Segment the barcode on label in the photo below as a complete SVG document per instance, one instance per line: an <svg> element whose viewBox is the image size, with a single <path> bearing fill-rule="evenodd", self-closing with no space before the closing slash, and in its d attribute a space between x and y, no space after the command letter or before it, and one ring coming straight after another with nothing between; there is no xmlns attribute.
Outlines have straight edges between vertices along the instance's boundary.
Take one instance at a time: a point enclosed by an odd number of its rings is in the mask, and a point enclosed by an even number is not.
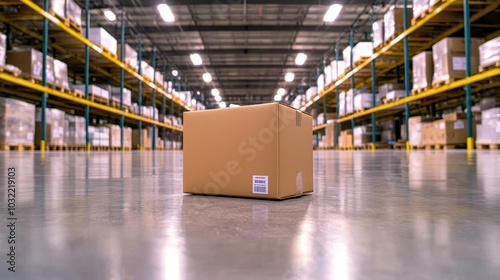
<svg viewBox="0 0 500 280"><path fill-rule="evenodd" d="M262 194L268 194L268 176L253 176L252 184L253 192L253 193Z"/></svg>

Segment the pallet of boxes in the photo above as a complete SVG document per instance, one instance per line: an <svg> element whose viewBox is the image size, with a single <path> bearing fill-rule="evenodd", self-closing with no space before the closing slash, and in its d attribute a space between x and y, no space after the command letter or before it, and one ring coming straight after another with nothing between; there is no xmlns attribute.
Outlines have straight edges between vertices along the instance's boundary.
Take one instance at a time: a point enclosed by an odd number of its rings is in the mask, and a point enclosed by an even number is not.
<svg viewBox="0 0 500 280"><path fill-rule="evenodd" d="M422 126L422 144L427 150L432 149L447 149L466 148L467 138L467 117L466 113L456 112L443 114L443 118L435 120L431 122L425 123ZM473 131L475 131L475 123L473 123Z"/></svg>
<svg viewBox="0 0 500 280"><path fill-rule="evenodd" d="M33 139L34 141L35 125L35 106L15 99L3 98L0 97L0 150L34 150Z"/></svg>
<svg viewBox="0 0 500 280"><path fill-rule="evenodd" d="M500 148L500 97L492 97L481 100L480 105L481 108L480 121L476 120L477 126L476 149L489 149L496 150Z"/></svg>
<svg viewBox="0 0 500 280"><path fill-rule="evenodd" d="M64 130L65 124L65 112L57 109L49 108L45 108L45 150L66 150L67 146L65 142L65 134ZM42 108L36 108L35 125L35 143L39 149L41 149L42 137Z"/></svg>

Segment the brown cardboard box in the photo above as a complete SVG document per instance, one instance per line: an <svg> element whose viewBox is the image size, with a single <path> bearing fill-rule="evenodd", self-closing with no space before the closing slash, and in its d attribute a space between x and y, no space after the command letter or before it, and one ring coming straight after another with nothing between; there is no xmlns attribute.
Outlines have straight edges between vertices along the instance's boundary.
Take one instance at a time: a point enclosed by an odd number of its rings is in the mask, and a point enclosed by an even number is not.
<svg viewBox="0 0 500 280"><path fill-rule="evenodd" d="M467 140L467 120L448 121L443 119L444 120L439 120L434 122L434 144L439 144L443 145L452 144L465 144Z"/></svg>
<svg viewBox="0 0 500 280"><path fill-rule="evenodd" d="M433 61L432 52L427 51L416 55L412 58L413 78L413 89L419 89L426 88L431 86L434 72L434 65Z"/></svg>
<svg viewBox="0 0 500 280"><path fill-rule="evenodd" d="M15 66L19 68L22 72L21 76L26 78L33 79L40 81L42 80L42 69L43 57L42 53L34 49L26 49L28 50L10 51L7 52L7 63ZM54 60L51 56L47 56L47 71L46 73L47 83L52 84L55 82L54 64Z"/></svg>
<svg viewBox="0 0 500 280"><path fill-rule="evenodd" d="M151 148L152 146L151 138L149 136L147 129L145 129L143 128L141 132L141 143L143 148ZM139 132L138 129L133 129L132 132L132 144L133 148L137 148L139 144L138 139Z"/></svg>
<svg viewBox="0 0 500 280"><path fill-rule="evenodd" d="M434 130L435 124L433 123L423 123L422 128L422 145L433 145L434 143Z"/></svg>
<svg viewBox="0 0 500 280"><path fill-rule="evenodd" d="M466 120L467 118L467 114L465 113L460 113L457 112L453 113L443 114L443 119L447 121L453 121L462 120Z"/></svg>
<svg viewBox="0 0 500 280"><path fill-rule="evenodd" d="M184 113L184 183L183 190L187 193L274 199L281 199L297 196L313 191L312 134L312 117L291 107L278 103L270 103L258 105L214 110L188 112Z"/></svg>
<svg viewBox="0 0 500 280"><path fill-rule="evenodd" d="M404 8L400 7L392 6L387 12L384 16L384 36L385 40L388 40L404 31ZM413 18L413 13L412 9L407 9L408 14L408 18Z"/></svg>
<svg viewBox="0 0 500 280"><path fill-rule="evenodd" d="M325 131L325 143L324 143L326 148L332 148L336 146L337 146L336 133L336 125L335 121L331 120L330 119L327 123L327 125Z"/></svg>

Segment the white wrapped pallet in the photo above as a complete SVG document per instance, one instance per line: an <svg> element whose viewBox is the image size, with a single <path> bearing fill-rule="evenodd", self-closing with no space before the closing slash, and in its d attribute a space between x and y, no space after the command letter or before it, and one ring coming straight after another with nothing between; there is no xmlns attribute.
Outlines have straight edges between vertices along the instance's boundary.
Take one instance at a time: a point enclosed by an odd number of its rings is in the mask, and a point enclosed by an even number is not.
<svg viewBox="0 0 500 280"><path fill-rule="evenodd" d="M123 104L128 106L132 106L131 103L132 97L132 93L129 89L125 88L123 88ZM120 87L110 87L112 97L117 101L119 102L120 98Z"/></svg>
<svg viewBox="0 0 500 280"><path fill-rule="evenodd" d="M344 69L349 69L351 65L351 49L349 45L348 47L343 50L343 57L344 65Z"/></svg>
<svg viewBox="0 0 500 280"><path fill-rule="evenodd" d="M137 51L127 44L125 44L124 47L124 62L130 66L133 69L137 70L138 68L138 61L137 59L138 55ZM120 44L118 47L118 56L120 56L121 46Z"/></svg>
<svg viewBox="0 0 500 280"><path fill-rule="evenodd" d="M110 100L110 95L109 91L95 85L88 85L88 91L89 95L93 95L106 99ZM71 89L74 90L84 93L85 91L85 85L81 84L77 84L79 85L70 85Z"/></svg>
<svg viewBox="0 0 500 280"><path fill-rule="evenodd" d="M331 73L332 82L336 82L341 74L345 73L345 70L344 61L340 60L338 61L332 61L330 65L331 66L332 74Z"/></svg>
<svg viewBox="0 0 500 280"><path fill-rule="evenodd" d="M373 107L373 95L370 93L359 93L354 96L354 110L357 111ZM376 106L380 103L379 100L378 95L376 95L376 101L375 106Z"/></svg>
<svg viewBox="0 0 500 280"><path fill-rule="evenodd" d="M142 61L141 60L141 65L142 75L152 81L154 80L155 74L154 68L147 63L148 62Z"/></svg>
<svg viewBox="0 0 500 280"><path fill-rule="evenodd" d="M35 106L15 99L4 98L0 97L0 145L33 145L35 130Z"/></svg>
<svg viewBox="0 0 500 280"><path fill-rule="evenodd" d="M322 74L318 76L317 81L317 89L319 92L323 91L325 83L324 79L324 75Z"/></svg>
<svg viewBox="0 0 500 280"><path fill-rule="evenodd" d="M416 18L420 15L428 10L429 6L429 0L413 0L413 17Z"/></svg>
<svg viewBox="0 0 500 280"><path fill-rule="evenodd" d="M92 146L99 147L109 147L110 135L110 131L108 127L102 126L97 127L95 126L89 126L89 130L90 142Z"/></svg>
<svg viewBox="0 0 500 280"><path fill-rule="evenodd" d="M85 118L79 116L65 115L65 121L68 125L65 128L65 135L67 135L65 142L65 144L72 146L86 146L85 123Z"/></svg>
<svg viewBox="0 0 500 280"><path fill-rule="evenodd" d="M434 65L432 56L432 52L423 52L416 55L412 58L413 78L413 89L415 90L419 89L423 89L431 87L434 70Z"/></svg>
<svg viewBox="0 0 500 280"><path fill-rule="evenodd" d="M67 64L59 60L55 59L54 60L54 68L55 84L63 88L69 88L68 69L68 68Z"/></svg>
<svg viewBox="0 0 500 280"><path fill-rule="evenodd" d="M124 137L123 146L126 148L132 148L132 128L130 127L123 127L124 131L123 133Z"/></svg>
<svg viewBox="0 0 500 280"><path fill-rule="evenodd" d="M3 65L5 65L6 59L6 35L0 32L0 66Z"/></svg>
<svg viewBox="0 0 500 280"><path fill-rule="evenodd" d="M384 16L384 37L385 41L391 40L398 35L404 31L404 8L400 7L392 6L391 7ZM408 18L412 18L412 9L407 9L408 14Z"/></svg>
<svg viewBox="0 0 500 280"><path fill-rule="evenodd" d="M55 109L46 108L45 113L46 127L45 125L46 135L45 143L48 145L60 146L65 144L64 139L64 132L65 112ZM42 108L36 108L35 119L36 123L35 128L35 139L36 143L41 143L41 132L42 126L41 122Z"/></svg>
<svg viewBox="0 0 500 280"><path fill-rule="evenodd" d="M82 26L82 8L73 0L66 0L66 17L74 21L78 26Z"/></svg>
<svg viewBox="0 0 500 280"><path fill-rule="evenodd" d="M479 49L480 67L485 67L490 66L496 63L500 65L500 36L499 36L479 46Z"/></svg>
<svg viewBox="0 0 500 280"><path fill-rule="evenodd" d="M326 66L328 67L325 67L324 72L325 81L324 85L325 87L331 83L332 81L332 70L330 65Z"/></svg>
<svg viewBox="0 0 500 280"><path fill-rule="evenodd" d="M120 126L112 124L107 124L106 126L109 130L109 147L116 148L121 147L121 131Z"/></svg>
<svg viewBox="0 0 500 280"><path fill-rule="evenodd" d="M98 27L94 27L89 29L89 40L91 41L98 46L102 48L104 48L111 53L117 55L117 40L112 36L103 28ZM82 32L86 32L83 29Z"/></svg>
<svg viewBox="0 0 500 280"><path fill-rule="evenodd" d="M339 105L338 103L339 109L339 115L342 116L346 114L346 104L345 102L346 94L345 92L341 92L340 94L339 92Z"/></svg>
<svg viewBox="0 0 500 280"><path fill-rule="evenodd" d="M369 58L373 53L373 47L371 42L358 42L353 49L352 56L353 64L354 64L362 60Z"/></svg>
<svg viewBox="0 0 500 280"><path fill-rule="evenodd" d="M374 22L372 26L373 32L373 48L377 48L379 46L383 45L384 41L384 20L381 20Z"/></svg>
<svg viewBox="0 0 500 280"><path fill-rule="evenodd" d="M19 68L22 72L21 76L30 79L41 81L42 79L42 63L43 57L42 53L34 49L16 49L18 50L7 51L7 63L15 66ZM54 60L51 56L47 56L47 69L46 73L47 83L52 84L55 82L54 69Z"/></svg>

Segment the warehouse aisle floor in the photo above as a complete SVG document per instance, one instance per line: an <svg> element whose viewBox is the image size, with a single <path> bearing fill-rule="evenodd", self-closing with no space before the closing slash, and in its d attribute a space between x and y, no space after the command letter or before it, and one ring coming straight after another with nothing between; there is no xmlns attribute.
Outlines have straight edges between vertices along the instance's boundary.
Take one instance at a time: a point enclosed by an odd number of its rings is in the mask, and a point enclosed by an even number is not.
<svg viewBox="0 0 500 280"><path fill-rule="evenodd" d="M73 153L48 152L43 159L39 153L0 153L1 207L0 219L7 225L6 169L11 166L16 168L17 203L16 210L16 273L7 271L8 231L5 225L0 229L1 279L121 279L125 280L146 279L500 279L500 156L498 152L480 151L470 158L463 151L413 151L408 155L403 151L315 152L315 194L279 202L247 199L182 195L182 152Z"/></svg>

